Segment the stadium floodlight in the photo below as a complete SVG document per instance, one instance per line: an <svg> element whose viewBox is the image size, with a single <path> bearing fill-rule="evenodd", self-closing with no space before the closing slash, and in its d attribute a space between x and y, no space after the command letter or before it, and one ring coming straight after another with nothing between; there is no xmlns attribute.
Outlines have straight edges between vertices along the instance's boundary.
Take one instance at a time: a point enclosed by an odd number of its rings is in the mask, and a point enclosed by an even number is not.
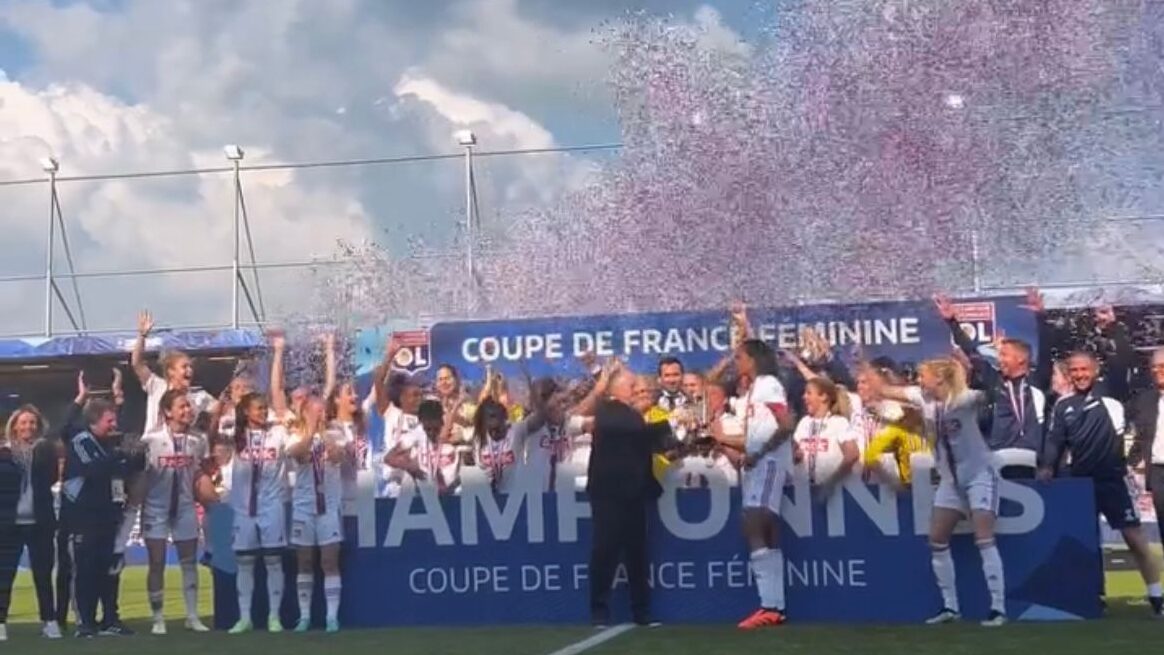
<svg viewBox="0 0 1164 655"><path fill-rule="evenodd" d="M231 161L241 161L244 157L245 154L243 150L240 146L233 144L224 146L224 153L227 159Z"/></svg>
<svg viewBox="0 0 1164 655"><path fill-rule="evenodd" d="M465 129L466 130L460 130L454 133L454 137L459 145L468 147L469 146L475 146L477 143L477 138L473 131Z"/></svg>
<svg viewBox="0 0 1164 655"><path fill-rule="evenodd" d="M57 173L59 170L59 162L52 156L40 159L40 165L43 171L47 173Z"/></svg>
<svg viewBox="0 0 1164 655"><path fill-rule="evenodd" d="M945 96L944 102L946 106L952 109L962 109L965 103L964 98L962 95L955 93L950 93Z"/></svg>

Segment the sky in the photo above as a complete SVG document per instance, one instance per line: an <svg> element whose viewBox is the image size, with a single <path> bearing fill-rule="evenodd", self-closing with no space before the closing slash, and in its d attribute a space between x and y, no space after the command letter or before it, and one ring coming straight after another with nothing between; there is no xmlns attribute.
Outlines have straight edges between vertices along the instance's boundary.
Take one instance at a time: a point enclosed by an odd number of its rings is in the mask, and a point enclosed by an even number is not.
<svg viewBox="0 0 1164 655"><path fill-rule="evenodd" d="M38 161L47 156L58 158L62 177L224 166L223 145L237 142L246 152L246 164L334 160L459 152L451 136L457 129L474 129L483 151L619 142L618 122L604 81L611 59L595 42L596 29L632 10L664 14L730 40L746 37L753 6L745 0L674 0L559 2L552 0L447 0L440 2L361 0L166 0L5 0L0 6L0 181L43 177ZM459 160L426 164L246 173L242 182L258 261L299 261L335 254L337 240L379 242L398 252L421 240L427 249L448 251L463 217L463 168ZM60 183L60 203L76 269L85 272L222 265L231 261L233 189L229 175ZM160 325L210 325L230 320L230 272L202 272L180 275L83 279L78 283L90 329L131 328L138 310L149 307ZM497 213L547 200L585 180L603 153L479 160L477 177L483 223ZM49 186L0 186L0 225L7 242L0 277L44 274ZM33 333L44 331L44 281L2 284L0 333ZM293 311L303 274L290 271L263 272L262 289L267 305ZM54 327L69 327L58 305ZM57 271L67 267L57 241ZM61 279L61 291L72 298L71 281Z"/></svg>

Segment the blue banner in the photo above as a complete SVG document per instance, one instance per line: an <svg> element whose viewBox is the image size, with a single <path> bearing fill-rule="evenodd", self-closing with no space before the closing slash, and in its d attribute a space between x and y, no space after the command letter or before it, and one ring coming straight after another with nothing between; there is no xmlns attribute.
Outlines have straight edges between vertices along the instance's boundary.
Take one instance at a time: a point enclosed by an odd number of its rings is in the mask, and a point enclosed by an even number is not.
<svg viewBox="0 0 1164 655"><path fill-rule="evenodd" d="M512 378L520 373L519 361L535 376L582 372L575 359L589 350L601 358L617 355L639 372L653 371L662 356L677 356L689 370L709 370L729 351L728 317L726 311L706 311L468 322L438 323L430 330L432 364L452 363L468 379L480 379L486 365ZM750 308L749 318L758 337L781 349L796 348L802 328L813 327L843 353L859 345L867 357L888 356L899 362L915 362L949 353L952 343L948 327L936 313L930 300L841 305L821 305L786 308ZM962 327L980 345L989 345L1000 334L1037 344L1037 329L1034 314L1022 307L1018 297L1003 297L978 300L961 300L955 305ZM361 353L378 359L381 353Z"/></svg>
<svg viewBox="0 0 1164 655"><path fill-rule="evenodd" d="M0 360L11 359L19 360L79 356L122 355L132 351L137 335L132 333L123 333L98 336L64 336L48 338L29 338L0 340ZM170 349L187 351L193 353L204 351L248 349L264 345L266 341L260 331L248 329L231 330L177 332L159 331L147 338L146 348L149 352Z"/></svg>
<svg viewBox="0 0 1164 655"><path fill-rule="evenodd" d="M462 496L439 498L430 490L405 494L400 500L376 499L373 513L350 522L343 562L342 624L349 626L466 625L588 622L589 505L566 485L556 495L534 492L495 496L487 489L465 488ZM927 485L899 497L885 487L870 487L854 478L825 504L814 503L807 485L786 488L781 530L789 617L796 621L918 623L942 606L932 573L926 534L934 489ZM1009 617L1024 620L1056 620L1098 617L1102 567L1091 481L1084 479L1065 479L1046 484L1002 482L998 541L1004 564ZM655 617L670 623L731 623L755 609L757 601L738 524L739 495L736 489L716 487L706 490L667 490L650 520L652 608ZM970 618L984 617L989 606L979 556L965 524L953 544L962 611ZM216 623L228 627L238 614L232 575L216 573ZM620 572L614 602L616 619L628 619L624 580ZM266 616L261 587L256 596L256 617ZM282 608L288 626L296 620L293 603Z"/></svg>

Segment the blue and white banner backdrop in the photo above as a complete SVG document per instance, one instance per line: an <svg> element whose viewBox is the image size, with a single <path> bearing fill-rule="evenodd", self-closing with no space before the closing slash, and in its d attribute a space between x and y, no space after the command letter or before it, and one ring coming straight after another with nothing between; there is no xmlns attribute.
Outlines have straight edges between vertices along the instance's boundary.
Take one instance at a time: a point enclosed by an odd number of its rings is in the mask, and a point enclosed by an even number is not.
<svg viewBox="0 0 1164 655"><path fill-rule="evenodd" d="M405 493L399 500L373 499L371 479L366 477L346 525L341 621L349 626L581 623L588 620L589 505L565 477L556 495L534 491L495 497L487 486L465 486L460 496L439 498L429 486ZM868 486L853 477L825 504L813 502L806 481L785 490L781 535L785 553L788 612L794 620L841 622L917 622L934 613L941 603L933 578L926 536L934 489L927 484L899 497L885 486ZM1002 481L998 535L1006 575L1009 616L1027 620L1059 620L1098 617L1102 564L1091 481L1065 478L1044 485ZM753 609L757 602L738 525L739 495L736 489L715 487L705 490L666 490L650 520L653 613L671 623L731 622ZM965 523L953 543L962 609L970 617L984 616L989 606L979 557ZM215 624L227 628L238 616L234 579L220 553L215 552ZM258 581L254 606L256 625L266 623L265 585ZM286 595L281 614L289 626L297 619L293 593ZM625 585L620 573L614 608L625 610ZM285 558L287 589L294 589L294 559ZM919 468L917 479L928 479L929 470Z"/></svg>
<svg viewBox="0 0 1164 655"><path fill-rule="evenodd" d="M690 370L705 370L714 366L730 347L727 311L706 311L440 323L431 327L431 357L436 364L453 363L467 380L481 379L486 365L512 378L520 375L522 361L534 376L582 372L575 358L589 350L600 357L618 356L641 372L652 371L662 356L678 356ZM867 357L888 356L899 362L912 362L949 353L952 341L948 328L928 300L778 308L749 308L749 318L758 337L781 349L796 348L802 328L813 327L844 353L859 344ZM1037 327L1033 313L1022 307L1018 297L999 297L977 300L961 300L955 305L962 327L979 345L988 345L1000 334L1037 344Z"/></svg>

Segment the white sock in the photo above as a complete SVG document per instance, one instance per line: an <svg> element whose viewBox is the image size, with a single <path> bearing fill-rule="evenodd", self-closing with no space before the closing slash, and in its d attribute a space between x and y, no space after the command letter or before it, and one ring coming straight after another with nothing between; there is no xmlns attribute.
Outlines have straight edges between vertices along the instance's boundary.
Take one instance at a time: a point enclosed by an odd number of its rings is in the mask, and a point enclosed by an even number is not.
<svg viewBox="0 0 1164 655"><path fill-rule="evenodd" d="M766 548L760 548L750 554L751 565L761 607L768 609L778 609L783 610L783 593L782 556L778 551Z"/></svg>
<svg viewBox="0 0 1164 655"><path fill-rule="evenodd" d="M300 621L310 620L311 605L314 583L314 577L312 573L299 573L297 576L297 592L299 607L299 615Z"/></svg>
<svg viewBox="0 0 1164 655"><path fill-rule="evenodd" d="M1149 597L1154 598L1158 598L1164 595L1164 591L1162 591L1161 583L1159 582L1147 584L1147 592Z"/></svg>
<svg viewBox="0 0 1164 655"><path fill-rule="evenodd" d="M991 609L1004 614L1006 610L1005 599L1005 584L1001 557L994 540L991 539L977 542L980 551L986 583L991 599Z"/></svg>
<svg viewBox="0 0 1164 655"><path fill-rule="evenodd" d="M937 583L942 595L944 607L955 612L959 612L959 607L956 588L956 581L954 564L949 548L949 544L931 544L932 554L932 565Z"/></svg>
<svg viewBox="0 0 1164 655"><path fill-rule="evenodd" d="M124 552L132 532L135 527L139 515L141 511L139 507L126 507L121 521L114 545L114 553L121 556Z"/></svg>
<svg viewBox="0 0 1164 655"><path fill-rule="evenodd" d="M267 585L269 600L269 615L275 617L279 617L284 590L284 581L282 563L281 557L277 555L268 555L264 557L267 574Z"/></svg>
<svg viewBox="0 0 1164 655"><path fill-rule="evenodd" d="M164 591L159 590L157 591L149 591L148 594L149 603L153 618L156 621L164 620L164 611L163 607L164 603Z"/></svg>
<svg viewBox="0 0 1164 655"><path fill-rule="evenodd" d="M342 584L340 575L327 575L324 579L324 588L327 610L327 617L328 621L337 621L341 596Z"/></svg>
<svg viewBox="0 0 1164 655"><path fill-rule="evenodd" d="M256 557L252 555L239 555L238 560L238 568L236 582L240 615L240 619L249 622L251 621L251 609L255 583L254 577Z"/></svg>
<svg viewBox="0 0 1164 655"><path fill-rule="evenodd" d="M194 560L180 562L180 567L182 579L183 593L186 610L186 614L188 618L194 618L198 617L198 591L199 585L197 565Z"/></svg>
<svg viewBox="0 0 1164 655"><path fill-rule="evenodd" d="M770 592L775 604L773 608L783 612L785 607L784 568L785 565L782 550L778 548L774 548L769 551L768 561L767 564L769 568L769 577L771 588Z"/></svg>

